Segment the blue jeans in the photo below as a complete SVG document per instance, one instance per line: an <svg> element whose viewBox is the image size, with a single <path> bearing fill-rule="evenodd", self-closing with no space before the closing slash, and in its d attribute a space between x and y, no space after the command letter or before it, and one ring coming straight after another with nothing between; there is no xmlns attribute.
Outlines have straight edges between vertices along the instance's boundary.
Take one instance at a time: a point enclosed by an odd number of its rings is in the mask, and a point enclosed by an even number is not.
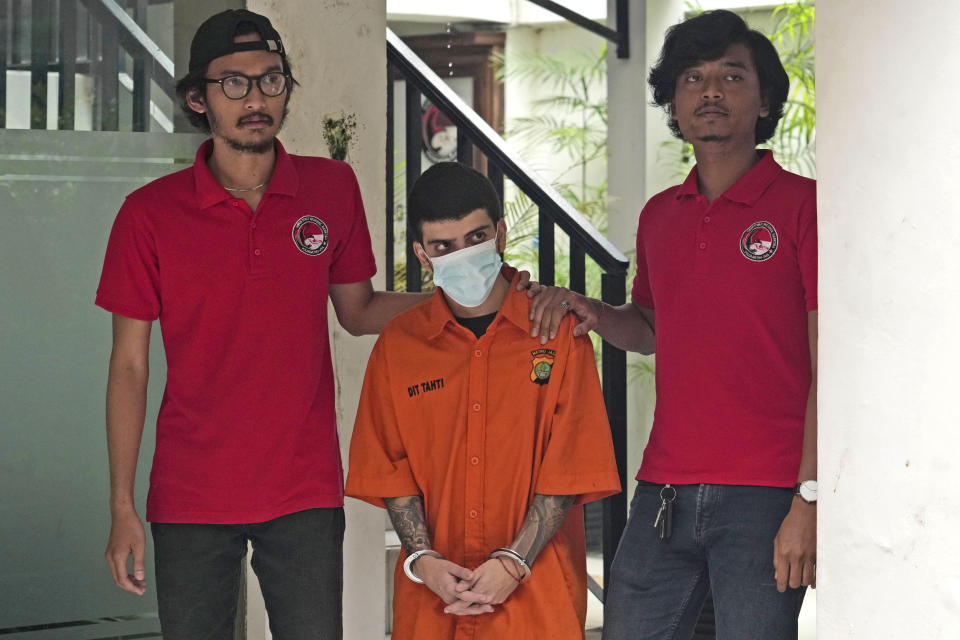
<svg viewBox="0 0 960 640"><path fill-rule="evenodd" d="M660 486L641 482L637 487L631 506L630 516L614 559L604 613L604 640L690 640L708 589L712 591L718 640L796 640L797 618L806 588L789 589L783 594L777 592L773 564L773 541L793 499L792 489L750 486L714 485L678 485L673 508L673 528L671 538L662 541L653 524L661 505Z"/></svg>
<svg viewBox="0 0 960 640"><path fill-rule="evenodd" d="M234 640L241 575L248 539L253 545L251 564L258 578L264 598L272 636L280 640L340 640L342 636L342 547L345 522L343 508L317 508L289 514L263 523L226 525L152 523L159 616L164 640Z"/></svg>

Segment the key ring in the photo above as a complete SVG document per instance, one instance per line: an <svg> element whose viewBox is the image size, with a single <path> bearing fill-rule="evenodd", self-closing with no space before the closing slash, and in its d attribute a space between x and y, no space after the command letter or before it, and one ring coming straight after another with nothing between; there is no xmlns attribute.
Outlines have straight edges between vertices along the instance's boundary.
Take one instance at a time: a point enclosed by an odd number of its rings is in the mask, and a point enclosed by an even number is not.
<svg viewBox="0 0 960 640"><path fill-rule="evenodd" d="M669 485L665 485L660 491L660 496L662 501L667 502L671 502L675 500L677 495L676 488ZM668 490L673 492L668 499L664 492Z"/></svg>

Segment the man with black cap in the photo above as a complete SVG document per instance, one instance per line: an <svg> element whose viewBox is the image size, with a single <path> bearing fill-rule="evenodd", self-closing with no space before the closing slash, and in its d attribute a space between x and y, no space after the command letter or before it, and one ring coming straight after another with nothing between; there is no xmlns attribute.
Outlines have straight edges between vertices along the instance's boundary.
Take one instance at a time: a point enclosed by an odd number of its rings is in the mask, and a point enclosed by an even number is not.
<svg viewBox="0 0 960 640"><path fill-rule="evenodd" d="M427 296L374 292L370 282L376 267L357 181L349 165L328 159L288 155L277 138L295 84L281 38L266 17L240 9L216 14L201 25L192 42L189 72L176 87L190 122L212 135L199 149L193 167L157 180L130 194L118 214L109 241L96 303L113 314L113 341L107 393L107 428L110 463L112 524L106 557L118 587L143 595L145 531L133 503L134 478L144 419L151 324L159 318L169 372L157 424L157 440L146 512L154 538L157 591L161 627L166 638L232 638L242 562L249 540L253 546L252 564L262 587L273 635L280 638L341 638L342 544L344 527L342 476L334 408L334 388L327 323L327 298L331 298L340 323L354 335L376 333L390 318Z"/></svg>

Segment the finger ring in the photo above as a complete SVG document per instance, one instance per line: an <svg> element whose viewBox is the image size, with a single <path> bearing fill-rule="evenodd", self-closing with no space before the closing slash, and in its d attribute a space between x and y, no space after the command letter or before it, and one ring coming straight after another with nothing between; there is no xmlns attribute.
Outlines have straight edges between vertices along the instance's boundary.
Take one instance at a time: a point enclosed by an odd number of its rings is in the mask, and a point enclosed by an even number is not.
<svg viewBox="0 0 960 640"><path fill-rule="evenodd" d="M569 302L565 300L561 300L559 304L564 310L565 311L569 311L571 306Z"/></svg>

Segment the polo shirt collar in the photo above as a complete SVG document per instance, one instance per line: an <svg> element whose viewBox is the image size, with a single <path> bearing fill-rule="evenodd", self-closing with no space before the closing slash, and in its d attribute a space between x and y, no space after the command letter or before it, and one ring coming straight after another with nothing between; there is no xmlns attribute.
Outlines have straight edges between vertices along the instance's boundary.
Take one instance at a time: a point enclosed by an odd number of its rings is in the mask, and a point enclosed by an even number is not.
<svg viewBox="0 0 960 640"><path fill-rule="evenodd" d="M695 165L679 188L676 194L676 198L679 199L686 196L696 196L700 195L698 185L698 167Z"/></svg>
<svg viewBox="0 0 960 640"><path fill-rule="evenodd" d="M209 169L206 162L213 150L213 139L208 139L198 148L193 167L193 172L198 205L202 210L231 198L230 194L217 180ZM274 171L266 191L264 195L272 193L291 196L296 196L299 184L299 178L295 167L291 158L279 140L275 140L276 160Z"/></svg>
<svg viewBox="0 0 960 640"><path fill-rule="evenodd" d="M768 150L760 150L761 157L748 172L723 193L720 197L747 205L752 205L756 203L769 186L783 170L774 159L772 151ZM678 199L685 196L699 196L697 167L695 166L679 188L676 195Z"/></svg>
<svg viewBox="0 0 960 640"><path fill-rule="evenodd" d="M277 155L275 168L269 184L266 193L273 193L291 196L296 196L299 185L299 177L293 162L291 158L279 140L275 140L275 146Z"/></svg>
<svg viewBox="0 0 960 640"><path fill-rule="evenodd" d="M524 329L528 328L529 323L525 292L515 291L515 285L519 278L519 272L511 266L504 264L501 268L499 276L510 280L510 285L503 302L491 326L503 317ZM450 323L457 323L439 287L430 300L428 312L427 331L427 337L432 340L439 336Z"/></svg>
<svg viewBox="0 0 960 640"><path fill-rule="evenodd" d="M528 331L530 326L529 311L529 302L526 291L517 291L516 286L519 276L519 272L515 269L511 267L505 267L501 275L510 279L510 285L506 295L499 311L499 315L511 322L523 331ZM512 275L507 272L508 268Z"/></svg>

